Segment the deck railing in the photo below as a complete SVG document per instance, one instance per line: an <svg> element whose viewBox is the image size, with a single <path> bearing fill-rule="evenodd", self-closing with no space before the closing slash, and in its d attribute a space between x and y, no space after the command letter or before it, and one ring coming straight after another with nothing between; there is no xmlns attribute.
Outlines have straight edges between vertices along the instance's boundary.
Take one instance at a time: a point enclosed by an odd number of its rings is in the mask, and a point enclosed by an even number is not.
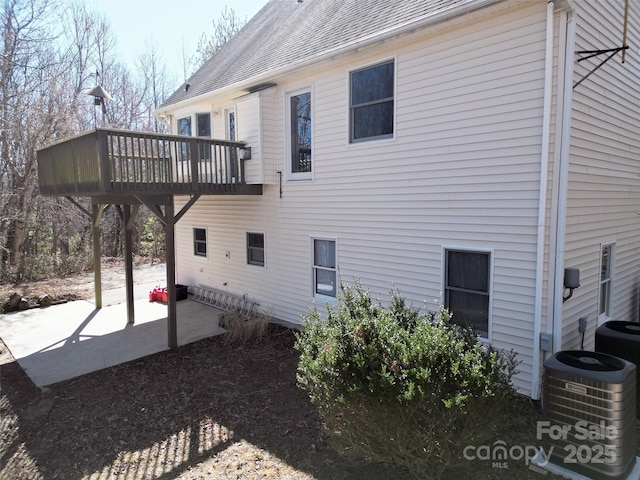
<svg viewBox="0 0 640 480"><path fill-rule="evenodd" d="M259 193L258 185L245 185L244 162L241 155L244 143L204 138L109 129L100 129L87 132L38 150L38 167L40 190L44 195L101 195L113 193L126 194L177 194L200 193L218 194L231 193Z"/></svg>

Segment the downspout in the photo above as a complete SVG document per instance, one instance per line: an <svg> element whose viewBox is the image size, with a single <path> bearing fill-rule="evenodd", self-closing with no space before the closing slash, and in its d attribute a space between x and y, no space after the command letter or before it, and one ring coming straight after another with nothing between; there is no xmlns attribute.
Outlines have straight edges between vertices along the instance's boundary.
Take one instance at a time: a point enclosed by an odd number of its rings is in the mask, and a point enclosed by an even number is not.
<svg viewBox="0 0 640 480"><path fill-rule="evenodd" d="M575 44L575 24L573 11L568 11L565 62L564 69L564 86L562 112L562 124L559 179L558 188L557 225L555 243L556 250L555 265L555 277L553 305L553 351L556 352L562 349L563 305L565 247L567 201L568 195L568 176L569 166L571 117L572 107L574 42Z"/></svg>
<svg viewBox="0 0 640 480"><path fill-rule="evenodd" d="M551 118L553 87L552 83L553 71L554 36L555 27L554 22L554 12L555 4L554 0L549 0L547 5L544 84L543 103L543 110L541 146L541 163L539 197L539 209L537 229L536 290L535 288L534 315L533 360L532 371L532 399L539 399L541 353L540 348L540 339L542 319L543 280L544 270L544 258L547 194L547 189L549 174L549 155L551 136Z"/></svg>

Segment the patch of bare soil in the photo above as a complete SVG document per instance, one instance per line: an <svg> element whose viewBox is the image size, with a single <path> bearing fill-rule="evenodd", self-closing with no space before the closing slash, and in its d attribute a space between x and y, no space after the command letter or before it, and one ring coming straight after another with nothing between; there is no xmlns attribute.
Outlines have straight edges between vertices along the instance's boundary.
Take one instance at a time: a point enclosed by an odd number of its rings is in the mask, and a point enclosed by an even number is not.
<svg viewBox="0 0 640 480"><path fill-rule="evenodd" d="M293 350L294 333L282 327L270 325L262 337L239 345L231 343L219 336L39 389L32 384L4 345L0 341L0 480L75 479L125 480L175 479L332 479L410 479L406 472L379 465L351 465L335 455L322 431L320 421L306 394L297 388L295 374L299 355ZM497 479L506 478L534 479L542 477L528 469L524 460L511 460L499 466L489 460L475 459L446 474L443 478ZM530 400L519 399L514 406L513 422L495 433L495 440L514 446L536 445L535 425L540 416L538 405Z"/></svg>

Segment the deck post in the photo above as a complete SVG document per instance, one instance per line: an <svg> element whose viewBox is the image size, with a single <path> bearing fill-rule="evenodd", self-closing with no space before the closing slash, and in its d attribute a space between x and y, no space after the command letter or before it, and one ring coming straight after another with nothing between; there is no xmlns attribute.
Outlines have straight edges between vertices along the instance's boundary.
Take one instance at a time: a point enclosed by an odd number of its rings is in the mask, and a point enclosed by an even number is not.
<svg viewBox="0 0 640 480"><path fill-rule="evenodd" d="M103 192L107 192L111 190L111 171L109 158L108 135L107 131L96 129L95 136L96 134L96 144L99 166L100 164L100 175L101 183L100 187Z"/></svg>
<svg viewBox="0 0 640 480"><path fill-rule="evenodd" d="M175 223L173 199L170 203L165 206L165 214L166 222L165 227L166 249L166 265L167 287L167 296L168 314L167 318L168 326L168 347L171 349L176 349L178 345L177 338L177 321L176 298L175 275Z"/></svg>
<svg viewBox="0 0 640 480"><path fill-rule="evenodd" d="M102 308L102 296L101 273L101 255L100 234L100 230L99 226L104 209L104 205L92 204L92 229L93 251L94 284L95 296L95 307L98 309Z"/></svg>
<svg viewBox="0 0 640 480"><path fill-rule="evenodd" d="M127 308L127 323L132 325L134 322L134 299L133 278L132 241L132 224L131 205L127 204L123 204L123 222L125 229L124 245L125 267L126 298Z"/></svg>
<svg viewBox="0 0 640 480"><path fill-rule="evenodd" d="M189 141L190 164L191 182L191 187L194 191L198 191L199 183L200 153L198 144L195 138Z"/></svg>

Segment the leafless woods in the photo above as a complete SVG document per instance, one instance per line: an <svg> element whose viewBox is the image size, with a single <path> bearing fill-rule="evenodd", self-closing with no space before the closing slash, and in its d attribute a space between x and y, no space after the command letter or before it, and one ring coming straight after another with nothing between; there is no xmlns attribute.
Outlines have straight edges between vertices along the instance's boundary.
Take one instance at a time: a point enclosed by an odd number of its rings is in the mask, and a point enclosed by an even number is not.
<svg viewBox="0 0 640 480"><path fill-rule="evenodd" d="M0 54L0 283L18 282L72 272L87 267L91 247L89 219L67 199L39 196L38 191L36 153L40 147L100 125L134 130L161 131L166 128L153 116L153 111L177 86L178 81L170 75L162 52L150 40L134 68L120 61L115 47L116 41L105 18L82 3L72 0L63 3L56 0L3 0L0 15L0 39L2 43ZM160 255L164 249L158 227L147 211L138 213L134 234L135 253L143 255ZM121 255L123 226L117 208L107 209L102 223L103 255L115 257ZM106 115L93 105L93 98L82 92L100 83L113 96ZM198 61L193 57L190 68ZM75 199L82 204L87 199Z"/></svg>

